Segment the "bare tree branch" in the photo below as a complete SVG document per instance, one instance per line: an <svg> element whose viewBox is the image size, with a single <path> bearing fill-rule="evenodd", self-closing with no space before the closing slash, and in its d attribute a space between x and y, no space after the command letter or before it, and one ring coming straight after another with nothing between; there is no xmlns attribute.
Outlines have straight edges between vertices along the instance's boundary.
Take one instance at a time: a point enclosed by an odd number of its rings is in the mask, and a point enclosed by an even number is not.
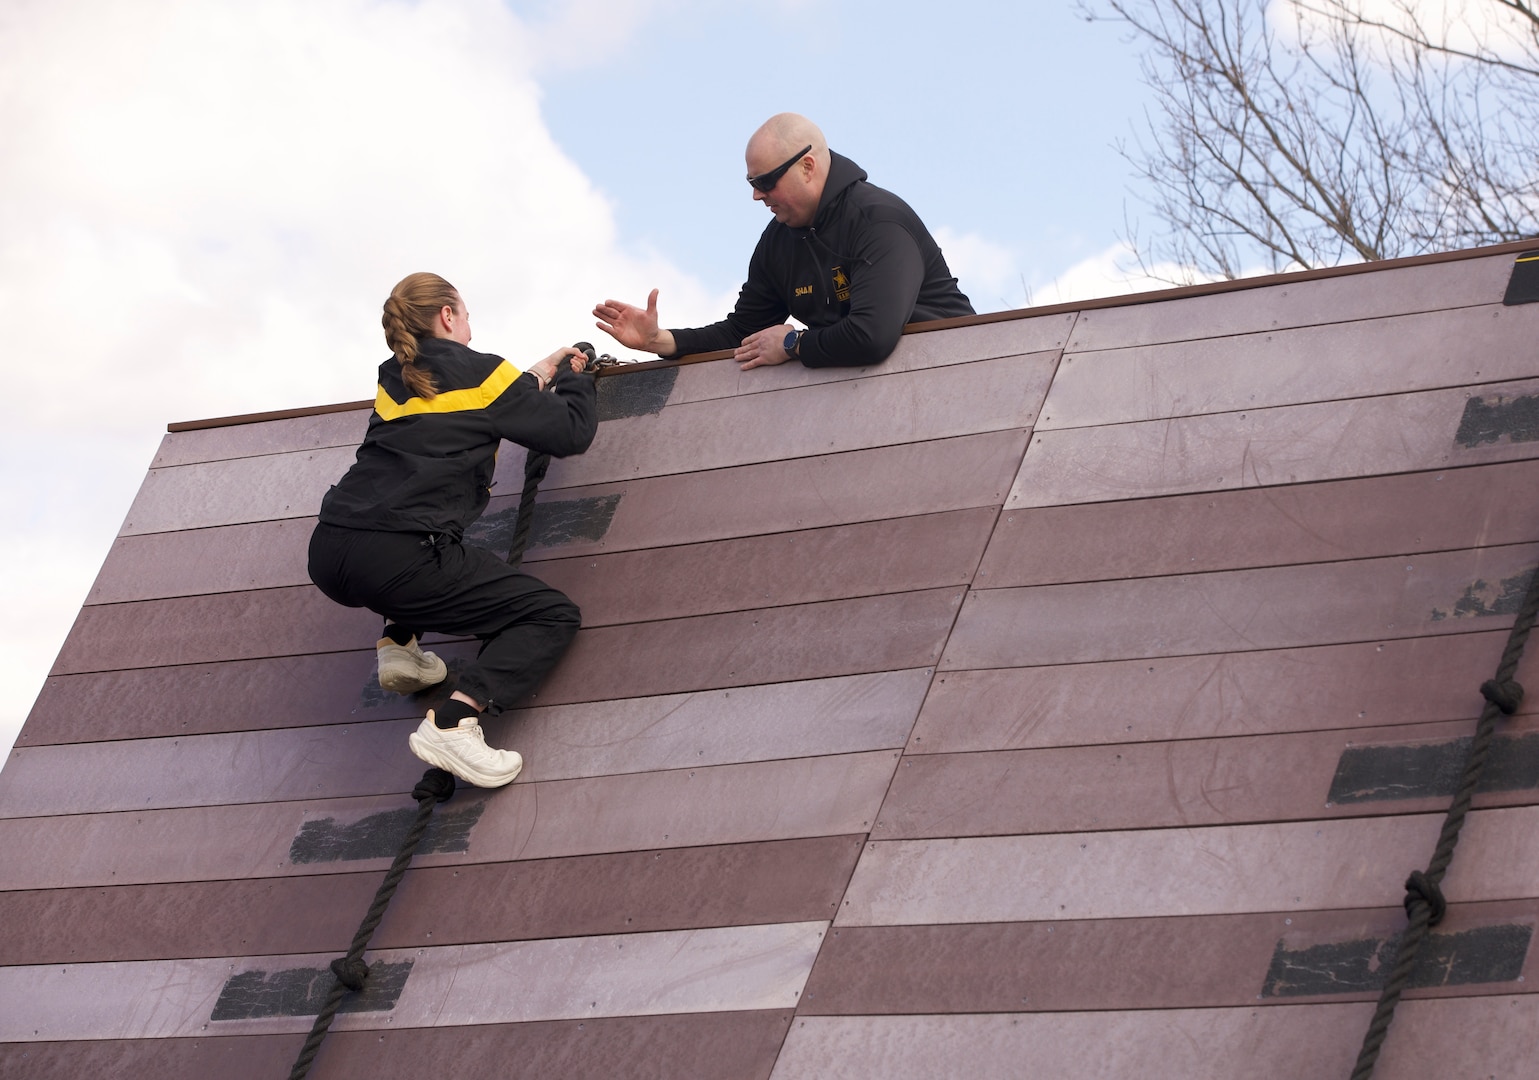
<svg viewBox="0 0 1539 1080"><path fill-rule="evenodd" d="M1125 234L1145 272L1171 263L1185 268L1186 278L1330 265L1539 235L1539 3L1534 0L1449 0L1440 22L1429 21L1425 0L1393 0L1370 11L1360 0L1080 0L1088 17L1120 21L1145 48L1140 67L1155 104L1133 141L1117 147L1138 173L1139 195L1166 229L1143 240L1131 226Z"/></svg>
<svg viewBox="0 0 1539 1080"><path fill-rule="evenodd" d="M1539 7L1527 0L1477 0L1477 9L1486 9L1488 16L1503 8L1528 23L1527 29L1533 40L1526 46L1516 34L1507 35L1472 25L1469 4L1461 1L1456 15L1445 15L1445 23L1435 34L1426 28L1422 11L1424 5L1412 0L1396 0L1393 6L1400 16L1396 21L1366 16L1356 0L1298 0L1297 7L1322 19L1348 23L1401 41L1417 50L1504 68L1518 74L1539 77L1539 56L1533 52L1534 44L1539 42ZM1492 41L1493 37L1506 37L1525 54L1522 60L1508 60ZM1455 45L1453 33L1456 28L1463 28L1475 45L1471 49Z"/></svg>

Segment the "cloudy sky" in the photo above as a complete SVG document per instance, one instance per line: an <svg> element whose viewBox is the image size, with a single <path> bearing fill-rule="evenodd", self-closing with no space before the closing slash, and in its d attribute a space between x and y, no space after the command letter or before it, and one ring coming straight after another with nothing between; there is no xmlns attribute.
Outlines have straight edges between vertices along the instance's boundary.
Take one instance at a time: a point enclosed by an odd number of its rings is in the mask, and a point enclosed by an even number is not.
<svg viewBox="0 0 1539 1080"><path fill-rule="evenodd" d="M457 283L472 306L477 345L519 360L595 334L588 311L606 295L641 300L656 285L667 325L712 321L728 308L766 215L743 182L743 143L765 116L788 109L814 117L837 148L911 202L941 239L953 268L981 311L1115 292L1129 171L1112 147L1146 106L1134 52L1114 26L1084 22L1069 0L879 0L730 2L723 0L3 0L0 4L0 316L10 335L3 368L13 404L1 437L6 458L0 636L0 747L13 741L170 422L366 398L383 351L377 311L390 286L407 272L431 268Z"/></svg>

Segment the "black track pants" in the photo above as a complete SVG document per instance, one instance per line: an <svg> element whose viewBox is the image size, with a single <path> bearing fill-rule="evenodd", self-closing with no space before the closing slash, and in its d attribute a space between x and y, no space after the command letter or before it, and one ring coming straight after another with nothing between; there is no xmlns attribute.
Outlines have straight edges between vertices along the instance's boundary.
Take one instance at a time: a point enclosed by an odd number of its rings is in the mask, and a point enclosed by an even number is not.
<svg viewBox="0 0 1539 1080"><path fill-rule="evenodd" d="M309 577L326 596L345 606L366 608L417 631L476 636L483 642L478 659L459 676L457 689L496 711L516 703L533 690L569 646L580 625L580 611L563 593L512 567L492 553L439 536L436 541L424 535L349 529L320 523L312 534L309 550Z"/></svg>

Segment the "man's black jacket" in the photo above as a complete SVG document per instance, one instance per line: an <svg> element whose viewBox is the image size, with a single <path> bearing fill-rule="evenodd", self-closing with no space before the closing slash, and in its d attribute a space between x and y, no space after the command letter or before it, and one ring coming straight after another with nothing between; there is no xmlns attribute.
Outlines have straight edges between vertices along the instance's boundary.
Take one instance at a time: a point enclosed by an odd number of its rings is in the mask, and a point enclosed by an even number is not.
<svg viewBox="0 0 1539 1080"><path fill-rule="evenodd" d="M439 392L432 400L414 396L401 379L400 365L393 357L380 365L375 407L354 465L323 499L318 520L331 525L368 530L446 534L458 540L488 503L497 450L503 438L558 458L586 451L597 431L595 380L562 364L550 390L540 392L536 378L497 356L480 353L447 338L422 338L417 363L433 375Z"/></svg>
<svg viewBox="0 0 1539 1080"><path fill-rule="evenodd" d="M809 367L870 365L880 362L893 352L906 322L974 314L972 306L948 268L941 251L915 212L899 197L866 181L866 173L850 160L831 151L830 172L811 228L792 228L774 220L763 230L734 310L725 320L702 328L673 330L677 355L735 348L747 335L784 322L789 313L809 327L798 349L801 361Z"/></svg>

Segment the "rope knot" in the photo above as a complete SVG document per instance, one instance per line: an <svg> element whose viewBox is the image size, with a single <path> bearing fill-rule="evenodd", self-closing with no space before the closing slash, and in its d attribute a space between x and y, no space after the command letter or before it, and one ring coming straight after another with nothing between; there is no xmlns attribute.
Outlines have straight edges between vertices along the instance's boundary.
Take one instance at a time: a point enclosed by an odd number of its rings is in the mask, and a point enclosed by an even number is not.
<svg viewBox="0 0 1539 1080"><path fill-rule="evenodd" d="M331 961L330 968L340 983L349 990L355 992L362 990L370 970L368 965L361 959L355 959L344 956Z"/></svg>
<svg viewBox="0 0 1539 1080"><path fill-rule="evenodd" d="M1506 715L1512 715L1520 705L1524 696L1524 689L1521 684L1514 680L1499 681L1492 679L1481 684L1480 691L1487 701L1495 705Z"/></svg>
<svg viewBox="0 0 1539 1080"><path fill-rule="evenodd" d="M1430 909L1429 925L1434 926L1441 922L1446 912L1447 903L1439 887L1422 870L1412 871L1405 884L1406 892L1404 905L1408 918L1414 918L1413 907L1419 901L1425 903Z"/></svg>
<svg viewBox="0 0 1539 1080"><path fill-rule="evenodd" d="M454 776L445 770L434 767L427 769L413 790L412 797L420 803L431 797L441 803L447 801L454 793L456 784Z"/></svg>

